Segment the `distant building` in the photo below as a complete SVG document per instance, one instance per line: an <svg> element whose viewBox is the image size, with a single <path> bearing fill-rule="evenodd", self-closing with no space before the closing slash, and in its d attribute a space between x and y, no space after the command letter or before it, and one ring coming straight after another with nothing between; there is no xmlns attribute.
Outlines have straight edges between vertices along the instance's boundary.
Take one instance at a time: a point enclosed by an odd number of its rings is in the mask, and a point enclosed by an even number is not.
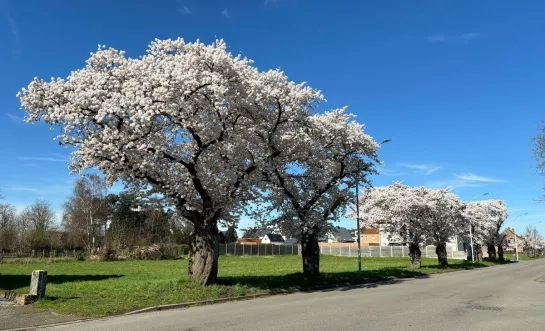
<svg viewBox="0 0 545 331"><path fill-rule="evenodd" d="M286 242L285 241L282 235L278 234L266 233L263 237L259 238L261 239L261 243L264 244L282 245Z"/></svg>
<svg viewBox="0 0 545 331"><path fill-rule="evenodd" d="M378 227L367 227L369 228L364 228L361 232L361 245L364 246L380 246L381 244L381 239Z"/></svg>
<svg viewBox="0 0 545 331"><path fill-rule="evenodd" d="M289 238L291 239L287 239L284 241L284 245L297 245L301 242L298 239L294 238Z"/></svg>
<svg viewBox="0 0 545 331"><path fill-rule="evenodd" d="M350 230L346 228L342 227L332 227L325 235L319 238L319 241L324 242L333 243L337 242L344 243L351 243L355 242Z"/></svg>

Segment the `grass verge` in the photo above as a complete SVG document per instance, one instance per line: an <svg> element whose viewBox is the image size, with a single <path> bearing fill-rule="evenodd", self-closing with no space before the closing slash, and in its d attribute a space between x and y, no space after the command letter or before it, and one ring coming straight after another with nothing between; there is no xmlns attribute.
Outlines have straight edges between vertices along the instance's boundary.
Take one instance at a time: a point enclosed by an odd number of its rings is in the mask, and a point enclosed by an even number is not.
<svg viewBox="0 0 545 331"><path fill-rule="evenodd" d="M422 268L417 270L409 268L409 258L363 258L362 265L363 271L361 275L354 271L357 267L357 258L326 256L321 257L321 276L311 280L305 279L301 274L301 258L296 256L254 257L246 256L240 257L221 256L220 261L219 285L205 287L197 286L189 282L186 275L187 260L161 261L78 262L49 263L45 261L37 263L24 263L0 264L0 289L27 292L32 270L44 269L48 271L47 297L35 304L36 308L47 309L57 313L87 317L95 317L119 314L141 308L159 305L197 301L265 293L281 293L310 290L321 286L362 284L382 280L391 280L396 283L403 278L420 276L425 277L431 274L489 266L492 262L474 263L452 260L447 268L438 267L436 259L423 259Z"/></svg>
<svg viewBox="0 0 545 331"><path fill-rule="evenodd" d="M526 255L527 254L520 253L518 256L519 260L521 261L530 260L534 260L538 259L545 258L545 255L539 255L535 257L531 257ZM504 257L509 260L514 261L514 254L504 254Z"/></svg>

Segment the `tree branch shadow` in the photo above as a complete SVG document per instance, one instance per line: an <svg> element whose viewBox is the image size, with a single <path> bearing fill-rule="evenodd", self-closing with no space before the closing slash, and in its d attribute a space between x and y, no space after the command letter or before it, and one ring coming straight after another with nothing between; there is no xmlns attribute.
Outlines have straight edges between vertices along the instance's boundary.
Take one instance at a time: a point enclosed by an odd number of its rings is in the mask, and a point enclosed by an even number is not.
<svg viewBox="0 0 545 331"><path fill-rule="evenodd" d="M59 284L71 282L99 281L114 278L120 278L124 275L111 274L113 275L70 275L62 274L60 275L48 275L47 280L47 284ZM0 274L0 289L7 290L15 290L27 287L30 285L31 275L22 275L18 274L14 275L4 275Z"/></svg>
<svg viewBox="0 0 545 331"><path fill-rule="evenodd" d="M374 288L379 286L397 284L412 278L428 278L429 274L416 270L404 268L388 267L375 270L363 270L360 275L356 272L350 272L322 273L315 277L308 277L301 273L296 273L280 276L232 276L219 278L219 284L229 286L241 286L255 289L264 290L272 294L278 294L298 292L335 291L343 291L361 288Z"/></svg>

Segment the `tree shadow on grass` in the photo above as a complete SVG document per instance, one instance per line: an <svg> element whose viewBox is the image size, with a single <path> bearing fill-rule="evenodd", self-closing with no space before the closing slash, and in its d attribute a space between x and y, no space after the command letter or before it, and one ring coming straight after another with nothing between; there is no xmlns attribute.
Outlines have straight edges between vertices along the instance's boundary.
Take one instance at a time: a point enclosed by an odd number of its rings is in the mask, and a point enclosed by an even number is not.
<svg viewBox="0 0 545 331"><path fill-rule="evenodd" d="M429 278L428 274L415 270L391 267L374 270L363 270L360 275L356 272L321 273L318 277L306 277L301 273L296 273L280 276L243 276L219 277L219 284L223 285L232 286L237 285L261 290L265 290L272 294L276 294L298 292L328 291L337 290L343 291L358 288L372 288L384 285L398 284L409 278Z"/></svg>
<svg viewBox="0 0 545 331"><path fill-rule="evenodd" d="M47 280L47 284L59 284L71 282L99 281L114 278L120 278L124 275L111 274L113 275L64 275L48 275ZM0 273L0 289L7 290L13 290L30 286L31 275L4 275Z"/></svg>
<svg viewBox="0 0 545 331"><path fill-rule="evenodd" d="M449 270L447 269L456 270L468 270L482 268L489 266L486 264L477 262L473 263L469 262L463 262L465 263L449 264L448 266L430 265L423 266L420 268L425 269L444 269Z"/></svg>

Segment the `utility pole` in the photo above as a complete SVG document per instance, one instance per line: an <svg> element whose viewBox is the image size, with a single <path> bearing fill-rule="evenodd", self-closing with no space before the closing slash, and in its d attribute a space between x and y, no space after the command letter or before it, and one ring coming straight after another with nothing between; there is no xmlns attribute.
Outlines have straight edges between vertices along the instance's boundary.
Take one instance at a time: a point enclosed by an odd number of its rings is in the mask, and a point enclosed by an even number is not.
<svg viewBox="0 0 545 331"><path fill-rule="evenodd" d="M515 229L513 225L514 241L515 257L515 261L519 261L518 251L517 240L516 230ZM519 217L523 216L528 215L528 213L524 213L519 215L514 218L513 222Z"/></svg>
<svg viewBox="0 0 545 331"><path fill-rule="evenodd" d="M473 240L472 227L471 221L469 225L470 244L472 260L472 263L476 262L475 261L475 256ZM474 197L469 201L474 201L478 196L478 195ZM483 193L482 196L486 196L490 194L487 192L485 193Z"/></svg>
<svg viewBox="0 0 545 331"><path fill-rule="evenodd" d="M476 262L475 261L474 247L473 242L472 229L472 225L470 222L469 227L470 243L471 251L472 263Z"/></svg>
<svg viewBox="0 0 545 331"><path fill-rule="evenodd" d="M359 180L357 180L356 183L356 204L357 224L357 236L358 256L358 274L361 274L362 267L361 266L361 240L360 223L359 202Z"/></svg>

